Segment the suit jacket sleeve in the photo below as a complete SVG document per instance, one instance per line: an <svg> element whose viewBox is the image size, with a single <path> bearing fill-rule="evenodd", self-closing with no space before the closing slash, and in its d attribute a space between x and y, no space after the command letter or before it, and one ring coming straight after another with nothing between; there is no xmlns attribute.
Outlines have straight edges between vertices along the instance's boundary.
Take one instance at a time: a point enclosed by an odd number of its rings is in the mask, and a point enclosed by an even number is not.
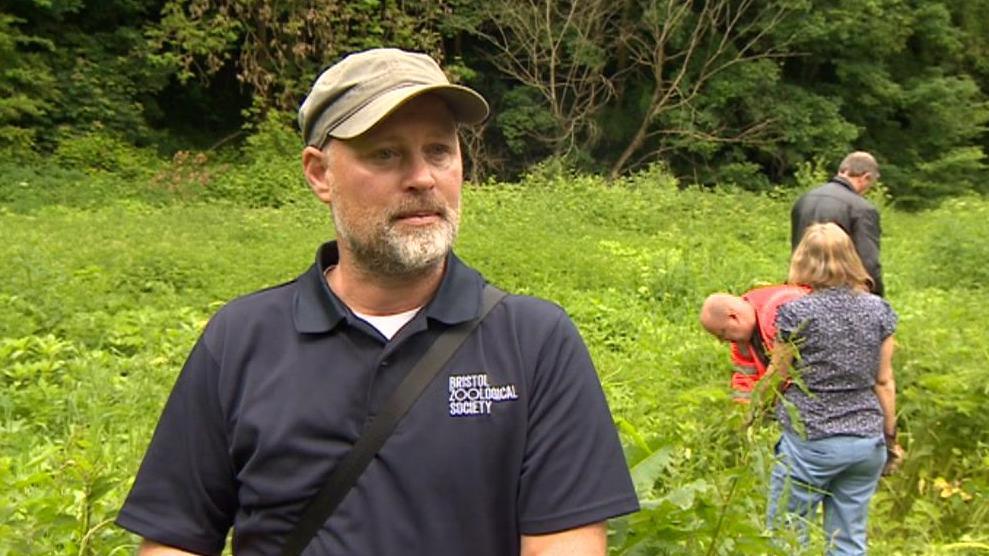
<svg viewBox="0 0 989 556"><path fill-rule="evenodd" d="M866 270L874 280L873 292L880 296L884 296L884 285L882 277L882 270L880 260L880 235L881 231L878 212L870 206L867 210L862 210L853 221L852 239Z"/></svg>
<svg viewBox="0 0 989 556"><path fill-rule="evenodd" d="M803 197L795 203L791 209L790 217L791 221L791 253L794 251L802 238L803 228L804 228L801 217L801 206L803 202Z"/></svg>

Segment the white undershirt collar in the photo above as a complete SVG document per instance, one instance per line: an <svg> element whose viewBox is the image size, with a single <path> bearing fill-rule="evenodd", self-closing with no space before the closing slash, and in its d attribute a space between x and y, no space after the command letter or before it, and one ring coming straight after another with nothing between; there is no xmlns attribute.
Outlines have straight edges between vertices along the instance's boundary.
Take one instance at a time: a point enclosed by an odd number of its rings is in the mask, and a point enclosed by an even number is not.
<svg viewBox="0 0 989 556"><path fill-rule="evenodd" d="M412 319L421 308L421 306L399 313L388 315L372 315L360 312L348 306L357 317L371 325L389 340L406 324ZM337 265L331 265L324 270L324 275L328 284L330 275Z"/></svg>
<svg viewBox="0 0 989 556"><path fill-rule="evenodd" d="M371 315L351 309L355 316L366 322L379 331L385 337L390 340L403 326L413 319L421 307L417 307L410 310L395 314L389 315Z"/></svg>

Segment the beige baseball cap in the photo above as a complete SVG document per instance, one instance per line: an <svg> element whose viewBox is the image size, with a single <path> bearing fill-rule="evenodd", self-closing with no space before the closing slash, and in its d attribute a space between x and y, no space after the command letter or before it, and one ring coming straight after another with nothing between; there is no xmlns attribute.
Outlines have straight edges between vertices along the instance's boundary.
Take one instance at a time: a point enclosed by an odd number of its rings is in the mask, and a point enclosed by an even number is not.
<svg viewBox="0 0 989 556"><path fill-rule="evenodd" d="M391 48L377 48L349 55L323 72L318 78L299 109L298 119L305 144L322 148L328 138L348 139L361 135L410 99L425 93L436 93L444 99L459 122L473 124L483 122L489 114L488 104L480 94L469 88L451 84L437 63L428 55Z"/></svg>

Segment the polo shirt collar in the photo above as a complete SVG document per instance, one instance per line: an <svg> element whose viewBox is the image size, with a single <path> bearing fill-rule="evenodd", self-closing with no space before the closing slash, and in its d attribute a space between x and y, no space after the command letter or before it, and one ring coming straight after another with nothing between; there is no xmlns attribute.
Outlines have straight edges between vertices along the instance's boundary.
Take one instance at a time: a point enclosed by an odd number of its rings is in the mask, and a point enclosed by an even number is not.
<svg viewBox="0 0 989 556"><path fill-rule="evenodd" d="M331 291L324 278L324 271L339 261L339 252L335 241L330 241L320 246L316 254L316 261L307 271L296 279L296 288L292 308L294 324L299 333L322 333L329 332L341 323L346 321L349 311L345 304ZM435 295L424 309L425 317L450 325L460 323L476 317L480 311L481 297L484 281L481 275L461 262L457 256L451 252L447 257L444 275Z"/></svg>
<svg viewBox="0 0 989 556"><path fill-rule="evenodd" d="M330 331L346 318L347 308L329 288L324 277L324 271L337 262L339 255L335 241L323 244L317 251L315 263L303 274L296 279L296 290L293 300L293 320L298 333L324 333Z"/></svg>
<svg viewBox="0 0 989 556"><path fill-rule="evenodd" d="M451 251L447 257L444 276L436 293L425 309L425 317L450 325L467 321L478 316L481 308L481 296L485 281L479 273L466 265Z"/></svg>

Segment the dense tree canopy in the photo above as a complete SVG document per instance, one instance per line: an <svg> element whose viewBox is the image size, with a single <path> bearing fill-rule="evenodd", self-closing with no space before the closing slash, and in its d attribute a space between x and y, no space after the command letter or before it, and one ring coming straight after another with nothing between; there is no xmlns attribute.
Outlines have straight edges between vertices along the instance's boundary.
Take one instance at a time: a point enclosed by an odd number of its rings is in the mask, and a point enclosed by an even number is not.
<svg viewBox="0 0 989 556"><path fill-rule="evenodd" d="M350 51L386 44L424 51L443 59L452 78L479 88L492 102L495 117L466 140L476 176L514 177L549 157L573 168L617 177L659 162L693 183L733 183L753 190L791 181L798 168L831 169L844 151L870 149L882 162L884 180L896 202L913 207L965 192L989 192L985 152L989 144L989 0L566 0L453 0L344 2L325 0L0 0L0 151L8 155L54 149L66 135L95 130L138 145L153 144L164 150L215 145L274 111L293 111L318 70Z"/></svg>

